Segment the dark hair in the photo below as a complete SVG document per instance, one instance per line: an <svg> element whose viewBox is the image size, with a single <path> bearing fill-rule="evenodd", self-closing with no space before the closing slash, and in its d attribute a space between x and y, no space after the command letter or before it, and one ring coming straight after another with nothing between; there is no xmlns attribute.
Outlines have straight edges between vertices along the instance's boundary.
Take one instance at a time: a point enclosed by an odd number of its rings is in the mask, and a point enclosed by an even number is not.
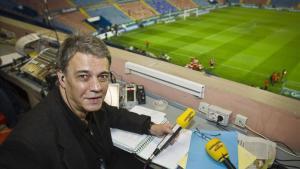
<svg viewBox="0 0 300 169"><path fill-rule="evenodd" d="M103 41L96 37L91 35L83 34L79 34L81 35L73 35L67 38L62 44L59 49L59 53L57 57L56 63L57 69L59 69L64 72L65 72L69 62L74 55L78 52L86 54L90 54L97 57L102 58L107 58L109 62L109 66L111 63L111 56L106 46Z"/></svg>

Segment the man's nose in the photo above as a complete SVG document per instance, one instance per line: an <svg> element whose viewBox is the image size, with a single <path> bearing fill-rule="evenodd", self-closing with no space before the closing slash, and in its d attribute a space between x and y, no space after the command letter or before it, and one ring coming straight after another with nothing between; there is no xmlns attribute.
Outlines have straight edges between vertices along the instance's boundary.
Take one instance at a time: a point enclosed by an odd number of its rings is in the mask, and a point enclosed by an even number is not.
<svg viewBox="0 0 300 169"><path fill-rule="evenodd" d="M91 81L90 88L91 90L96 91L101 91L102 88L101 83L97 78L93 78Z"/></svg>

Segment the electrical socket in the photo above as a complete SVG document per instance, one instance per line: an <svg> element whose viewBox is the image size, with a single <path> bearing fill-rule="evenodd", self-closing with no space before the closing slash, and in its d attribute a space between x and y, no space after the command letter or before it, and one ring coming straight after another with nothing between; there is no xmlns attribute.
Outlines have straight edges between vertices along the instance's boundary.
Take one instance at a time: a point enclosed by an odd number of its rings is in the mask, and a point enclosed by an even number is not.
<svg viewBox="0 0 300 169"><path fill-rule="evenodd" d="M205 114L209 114L208 113L209 104L205 102L200 102L199 105L198 110L203 113Z"/></svg>
<svg viewBox="0 0 300 169"><path fill-rule="evenodd" d="M246 126L246 122L248 118L247 117L240 114L237 114L235 120L235 125L236 125L243 128Z"/></svg>
<svg viewBox="0 0 300 169"><path fill-rule="evenodd" d="M229 122L229 118L232 112L228 110L222 108L214 105L209 105L208 112L206 116L206 119L212 121L217 122L218 120L218 116L222 117L222 118L218 123L224 126L227 126Z"/></svg>

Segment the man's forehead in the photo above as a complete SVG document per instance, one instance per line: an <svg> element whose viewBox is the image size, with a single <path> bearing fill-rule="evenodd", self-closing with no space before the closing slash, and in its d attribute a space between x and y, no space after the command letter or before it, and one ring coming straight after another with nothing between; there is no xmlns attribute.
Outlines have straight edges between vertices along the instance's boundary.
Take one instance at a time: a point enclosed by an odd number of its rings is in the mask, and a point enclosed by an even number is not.
<svg viewBox="0 0 300 169"><path fill-rule="evenodd" d="M108 72L109 70L109 62L107 58L103 57L98 57L94 55L89 54L77 53L76 53L70 61L68 67L74 70L79 71L93 71Z"/></svg>

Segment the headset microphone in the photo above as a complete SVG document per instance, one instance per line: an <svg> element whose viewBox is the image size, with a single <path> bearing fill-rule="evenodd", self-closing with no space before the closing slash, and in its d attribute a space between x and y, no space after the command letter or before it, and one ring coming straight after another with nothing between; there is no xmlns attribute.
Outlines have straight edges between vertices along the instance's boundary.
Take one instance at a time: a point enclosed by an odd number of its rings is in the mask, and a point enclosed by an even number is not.
<svg viewBox="0 0 300 169"><path fill-rule="evenodd" d="M228 169L236 169L234 165L233 165L229 159L229 156L228 151L225 145L220 139L216 138L212 138L212 139L208 141L205 147L208 154L215 160L224 164L227 168Z"/></svg>

